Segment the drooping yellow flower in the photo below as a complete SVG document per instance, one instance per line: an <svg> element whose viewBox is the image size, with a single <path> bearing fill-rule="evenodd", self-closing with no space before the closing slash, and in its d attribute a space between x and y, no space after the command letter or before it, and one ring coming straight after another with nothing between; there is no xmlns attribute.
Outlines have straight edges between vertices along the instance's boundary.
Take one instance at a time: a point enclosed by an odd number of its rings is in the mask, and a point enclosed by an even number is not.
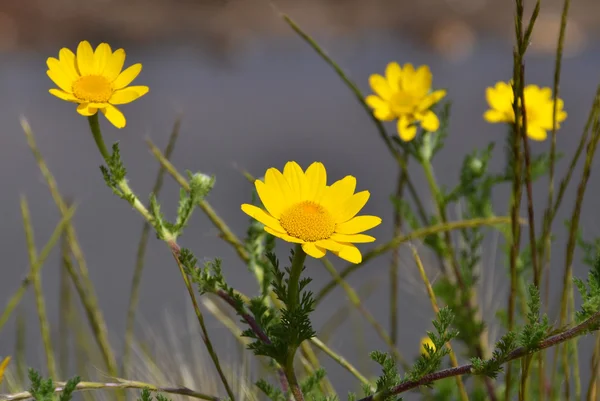
<svg viewBox="0 0 600 401"><path fill-rule="evenodd" d="M420 344L420 349L422 354L428 355L428 353L425 347L425 345L427 345L435 351L437 349L436 348L433 342L429 337L430 336L426 336L422 338Z"/></svg>
<svg viewBox="0 0 600 401"><path fill-rule="evenodd" d="M325 167L319 162L312 163L304 172L296 162L290 161L285 166L282 174L277 168L269 168L266 172L264 182L256 179L255 186L258 194L266 210L245 203L241 207L244 212L265 225L265 231L288 242L302 244L302 249L310 256L321 259L329 250L341 258L353 263L359 263L363 260L361 253L353 243L365 243L375 241L374 237L360 233L381 224L381 218L367 215L356 216L369 199L370 194L367 190L355 193L356 177L347 176L328 187Z"/></svg>
<svg viewBox="0 0 600 401"><path fill-rule="evenodd" d="M438 90L431 92L432 80L432 74L428 66L422 65L415 70L412 64L408 63L401 67L397 62L391 62L386 66L385 77L378 74L371 75L369 79L370 86L376 95L370 95L365 99L367 104L374 110L374 116L381 121L390 121L397 120L397 130L401 140L410 141L416 136L417 130L416 124L419 123L423 129L433 132L439 129L439 119L430 108L441 100L446 94L446 90Z"/></svg>
<svg viewBox="0 0 600 401"><path fill-rule="evenodd" d="M0 384L1 384L3 380L4 374L9 363L11 358L10 357L6 357L1 363L0 361Z"/></svg>
<svg viewBox="0 0 600 401"><path fill-rule="evenodd" d="M547 137L547 131L552 130L552 126L554 102L551 89L547 87L540 88L536 85L527 85L524 89L525 109L525 113L528 137L537 141L544 141ZM491 123L515 123L515 116L513 108L514 94L511 82L499 82L493 87L488 87L486 91L486 98L490 109L485 112L484 116L485 120ZM557 98L556 130L560 128L560 123L564 121L567 117L567 112L563 111L564 104L563 99Z"/></svg>
<svg viewBox="0 0 600 401"><path fill-rule="evenodd" d="M139 63L122 70L126 56L124 49L119 49L113 52L108 44L102 42L94 51L88 41L81 41L78 46L76 56L70 49L62 48L59 52L59 58L49 57L47 61L48 69L47 73L50 78L60 89L49 89L51 94L61 99L78 104L77 111L84 116L92 116L100 110L111 123L118 128L123 128L126 124L126 120L123 114L114 106L129 103L146 94L150 89L146 86L127 86L138 76L143 66Z"/></svg>

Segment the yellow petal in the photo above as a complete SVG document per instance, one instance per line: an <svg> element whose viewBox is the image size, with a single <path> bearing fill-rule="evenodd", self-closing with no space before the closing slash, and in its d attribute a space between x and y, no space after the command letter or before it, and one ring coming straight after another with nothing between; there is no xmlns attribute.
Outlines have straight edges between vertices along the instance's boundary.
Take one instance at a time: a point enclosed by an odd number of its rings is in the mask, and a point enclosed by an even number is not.
<svg viewBox="0 0 600 401"><path fill-rule="evenodd" d="M404 89L412 93L415 97L420 98L426 95L430 91L432 82L432 74L428 66L424 65L418 68L414 73L412 79L405 79L403 82Z"/></svg>
<svg viewBox="0 0 600 401"><path fill-rule="evenodd" d="M109 101L109 103L117 105L120 104L127 104L148 93L149 89L147 86L131 86L124 89L118 90L113 93Z"/></svg>
<svg viewBox="0 0 600 401"><path fill-rule="evenodd" d="M385 121L392 121L395 117L390 106L390 104L379 97L374 95L370 95L364 100L370 107L374 109L374 115L378 120Z"/></svg>
<svg viewBox="0 0 600 401"><path fill-rule="evenodd" d="M400 83L402 73L400 65L396 62L391 62L387 65L385 73L388 84L393 91L399 90L401 82Z"/></svg>
<svg viewBox="0 0 600 401"><path fill-rule="evenodd" d="M361 191L351 196L343 205L336 217L336 223L341 223L345 222L349 220L353 217L364 207L368 200L370 196L369 191Z"/></svg>
<svg viewBox="0 0 600 401"><path fill-rule="evenodd" d="M77 55L76 59L79 72L82 76L87 75L92 75L94 72L94 53L92 47L88 41L83 41L79 43L77 50Z"/></svg>
<svg viewBox="0 0 600 401"><path fill-rule="evenodd" d="M284 232L280 232L271 228L265 225L264 229L266 232L274 236L282 239L288 242L293 243L297 243L301 244L305 242L304 241L294 237L290 236Z"/></svg>
<svg viewBox="0 0 600 401"><path fill-rule="evenodd" d="M112 55L112 51L110 46L106 43L102 43L98 45L94 53L94 73L97 75L102 75Z"/></svg>
<svg viewBox="0 0 600 401"><path fill-rule="evenodd" d="M379 225L382 221L380 217L365 215L357 216L343 223L336 225L336 233L345 234L356 234L361 232L366 231Z"/></svg>
<svg viewBox="0 0 600 401"><path fill-rule="evenodd" d="M285 230L281 226L278 220L263 210L253 205L249 204L242 204L241 207L242 211L263 224L268 227L280 232L285 233Z"/></svg>
<svg viewBox="0 0 600 401"><path fill-rule="evenodd" d="M55 70L47 70L47 74L49 77L59 88L68 93L72 93L72 82L65 73L58 72Z"/></svg>
<svg viewBox="0 0 600 401"><path fill-rule="evenodd" d="M498 82L495 87L486 89L486 99L491 108L504 112L508 108L512 108L514 96L511 86L504 82Z"/></svg>
<svg viewBox="0 0 600 401"><path fill-rule="evenodd" d="M49 92L53 95L63 100L72 102L79 103L79 101L75 96L71 94L58 89L50 89Z"/></svg>
<svg viewBox="0 0 600 401"><path fill-rule="evenodd" d="M109 104L105 108L101 109L102 112L105 116L115 127L119 128L123 128L126 124L126 120L122 112L115 107Z"/></svg>
<svg viewBox="0 0 600 401"><path fill-rule="evenodd" d="M433 111L429 110L423 114L419 116L419 119L421 123L421 125L426 131L433 132L437 131L439 129L440 123L438 118Z"/></svg>
<svg viewBox="0 0 600 401"><path fill-rule="evenodd" d="M315 246L316 245L321 248L334 252L339 252L342 248L344 246L335 241L330 239L325 239L327 240L320 240L315 242Z"/></svg>
<svg viewBox="0 0 600 401"><path fill-rule="evenodd" d="M311 201L320 202L322 198L324 191L326 187L327 176L325 166L320 162L313 162L307 169L305 173L306 188L305 191L305 199Z"/></svg>
<svg viewBox="0 0 600 401"><path fill-rule="evenodd" d="M437 103L443 98L446 96L446 90L436 90L430 94L425 97L421 102L418 107L419 112L423 112L430 109L433 105Z"/></svg>
<svg viewBox="0 0 600 401"><path fill-rule="evenodd" d="M417 127L412 123L414 122L403 116L398 119L397 126L397 130L400 137L403 141L407 142L413 140L416 135L417 131Z"/></svg>
<svg viewBox="0 0 600 401"><path fill-rule="evenodd" d="M118 76L113 83L114 89L122 89L128 85L138 76L142 69L142 65L140 62L129 67L122 72Z"/></svg>
<svg viewBox="0 0 600 401"><path fill-rule="evenodd" d="M78 70L75 54L71 50L67 48L62 48L59 52L59 60L62 66L63 70L69 74L74 80L80 77L80 74Z"/></svg>
<svg viewBox="0 0 600 401"><path fill-rule="evenodd" d="M322 257L325 256L326 252L324 249L317 246L313 243L302 243L302 248L306 254L317 259Z"/></svg>
<svg viewBox="0 0 600 401"><path fill-rule="evenodd" d="M337 256L351 263L357 264L362 262L362 255L358 249L354 245L350 244L342 244L344 245L340 252L336 253Z"/></svg>
<svg viewBox="0 0 600 401"><path fill-rule="evenodd" d="M537 141L542 141L546 139L547 137L547 131L544 129L538 126L528 126L527 129L527 134L530 139Z"/></svg>
<svg viewBox="0 0 600 401"><path fill-rule="evenodd" d="M375 238L369 235L361 234L342 234L334 233L331 237L332 240L340 242L349 243L367 243L374 242Z"/></svg>
<svg viewBox="0 0 600 401"><path fill-rule="evenodd" d="M72 83L78 78L72 71L68 69L57 59L53 57L49 57L47 60L47 65L49 70L53 71L53 73L58 75L63 76Z"/></svg>
<svg viewBox="0 0 600 401"><path fill-rule="evenodd" d="M284 167L283 175L287 181L295 197L300 200L305 200L304 189L306 185L305 180L305 175L301 167L294 161L288 161Z"/></svg>
<svg viewBox="0 0 600 401"><path fill-rule="evenodd" d="M344 204L354 193L356 186L356 178L352 176L347 176L337 181L325 189L323 197L320 204L328 210L339 210Z"/></svg>
<svg viewBox="0 0 600 401"><path fill-rule="evenodd" d="M487 110L484 114L484 118L487 122L492 123L500 123L502 122L509 123L513 122L509 120L505 114L497 110L491 109L492 110Z"/></svg>
<svg viewBox="0 0 600 401"><path fill-rule="evenodd" d="M259 180L255 180L255 185L258 195L267 211L276 219L280 218L282 212L285 210L284 207L286 204L280 191L278 186L270 186Z"/></svg>
<svg viewBox="0 0 600 401"><path fill-rule="evenodd" d="M124 49L118 49L113 53L108 60L104 70L103 74L108 80L112 82L118 77L122 70L124 63L126 55Z"/></svg>
<svg viewBox="0 0 600 401"><path fill-rule="evenodd" d="M275 168L269 168L265 174L265 184L270 187L278 191L281 195L281 204L280 206L281 210L286 210L290 206L295 203L300 201L294 197L294 193L291 188L289 184L281 172Z"/></svg>
<svg viewBox="0 0 600 401"><path fill-rule="evenodd" d="M369 83L373 91L380 97L385 100L389 100L393 93L389 85L387 80L382 76L378 74L374 74L369 77Z"/></svg>
<svg viewBox="0 0 600 401"><path fill-rule="evenodd" d="M77 108L77 112L83 116L91 116L97 113L98 109L94 107L91 107L89 103L80 103Z"/></svg>
<svg viewBox="0 0 600 401"><path fill-rule="evenodd" d="M1 384L3 380L4 374L9 363L11 359L10 357L5 357L0 363L0 384Z"/></svg>

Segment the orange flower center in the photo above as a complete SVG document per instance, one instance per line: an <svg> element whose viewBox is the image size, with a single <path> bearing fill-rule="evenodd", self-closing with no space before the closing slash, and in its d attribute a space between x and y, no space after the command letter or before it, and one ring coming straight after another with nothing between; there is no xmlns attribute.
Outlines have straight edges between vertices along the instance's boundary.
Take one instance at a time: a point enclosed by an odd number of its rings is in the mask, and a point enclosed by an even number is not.
<svg viewBox="0 0 600 401"><path fill-rule="evenodd" d="M113 93L111 84L104 76L91 75L83 76L73 83L72 90L75 97L82 101L94 103L107 103L110 99Z"/></svg>
<svg viewBox="0 0 600 401"><path fill-rule="evenodd" d="M280 218L280 224L290 236L297 238L306 242L313 242L331 237L335 230L335 222L333 217L328 210L319 204L312 201L303 201L292 206L283 213Z"/></svg>

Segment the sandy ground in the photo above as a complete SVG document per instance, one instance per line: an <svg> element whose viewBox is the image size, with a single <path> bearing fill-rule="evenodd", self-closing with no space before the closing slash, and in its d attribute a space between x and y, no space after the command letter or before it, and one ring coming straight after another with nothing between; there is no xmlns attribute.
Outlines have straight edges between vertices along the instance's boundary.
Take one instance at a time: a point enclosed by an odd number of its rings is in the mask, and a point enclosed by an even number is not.
<svg viewBox="0 0 600 401"><path fill-rule="evenodd" d="M37 49L69 43L85 38L101 40L120 40L144 44L174 40L205 44L215 52L229 52L258 36L269 35L291 35L291 31L278 17L275 7L291 16L310 32L336 36L358 34L363 30L384 29L438 51L452 58L459 58L469 54L482 35L492 35L511 40L514 2L510 0L281 0L273 2L274 7L266 0L85 0L1 0L0 5L0 52L28 49ZM567 35L567 48L570 53L579 53L591 41L599 37L600 0L580 0L571 5ZM538 52L551 52L555 47L563 0L544 0L530 50ZM534 4L533 0L526 0L526 8L530 14Z"/></svg>

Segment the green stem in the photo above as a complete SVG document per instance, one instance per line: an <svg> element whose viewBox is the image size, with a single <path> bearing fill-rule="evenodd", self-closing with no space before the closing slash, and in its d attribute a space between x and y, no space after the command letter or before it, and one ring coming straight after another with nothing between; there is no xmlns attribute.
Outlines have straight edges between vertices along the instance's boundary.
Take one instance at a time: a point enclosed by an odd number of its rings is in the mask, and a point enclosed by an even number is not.
<svg viewBox="0 0 600 401"><path fill-rule="evenodd" d="M218 357L213 347L204 323L203 316L198 306L192 287L179 259L180 253L180 249L175 240L175 236L167 230L163 230L157 233L160 238L164 240L169 247L176 261L192 302L197 317L203 333L203 340L223 384L230 399L234 401L235 397L231 388L224 374ZM148 222L152 222L153 218L151 214L128 185L125 179L116 183L125 198L132 200L131 204L142 216ZM97 115L88 117L92 132L99 150L108 166L110 157L105 146L97 119Z"/></svg>
<svg viewBox="0 0 600 401"><path fill-rule="evenodd" d="M105 161L108 161L110 157L110 153L108 151L102 136L99 124L98 113L88 117L88 120L91 131L97 147Z"/></svg>
<svg viewBox="0 0 600 401"><path fill-rule="evenodd" d="M290 271L289 278L288 301L287 305L288 310L293 310L297 308L299 301L299 282L301 274L304 268L304 263L307 255L303 250L300 244L297 244L295 248L291 266Z"/></svg>

